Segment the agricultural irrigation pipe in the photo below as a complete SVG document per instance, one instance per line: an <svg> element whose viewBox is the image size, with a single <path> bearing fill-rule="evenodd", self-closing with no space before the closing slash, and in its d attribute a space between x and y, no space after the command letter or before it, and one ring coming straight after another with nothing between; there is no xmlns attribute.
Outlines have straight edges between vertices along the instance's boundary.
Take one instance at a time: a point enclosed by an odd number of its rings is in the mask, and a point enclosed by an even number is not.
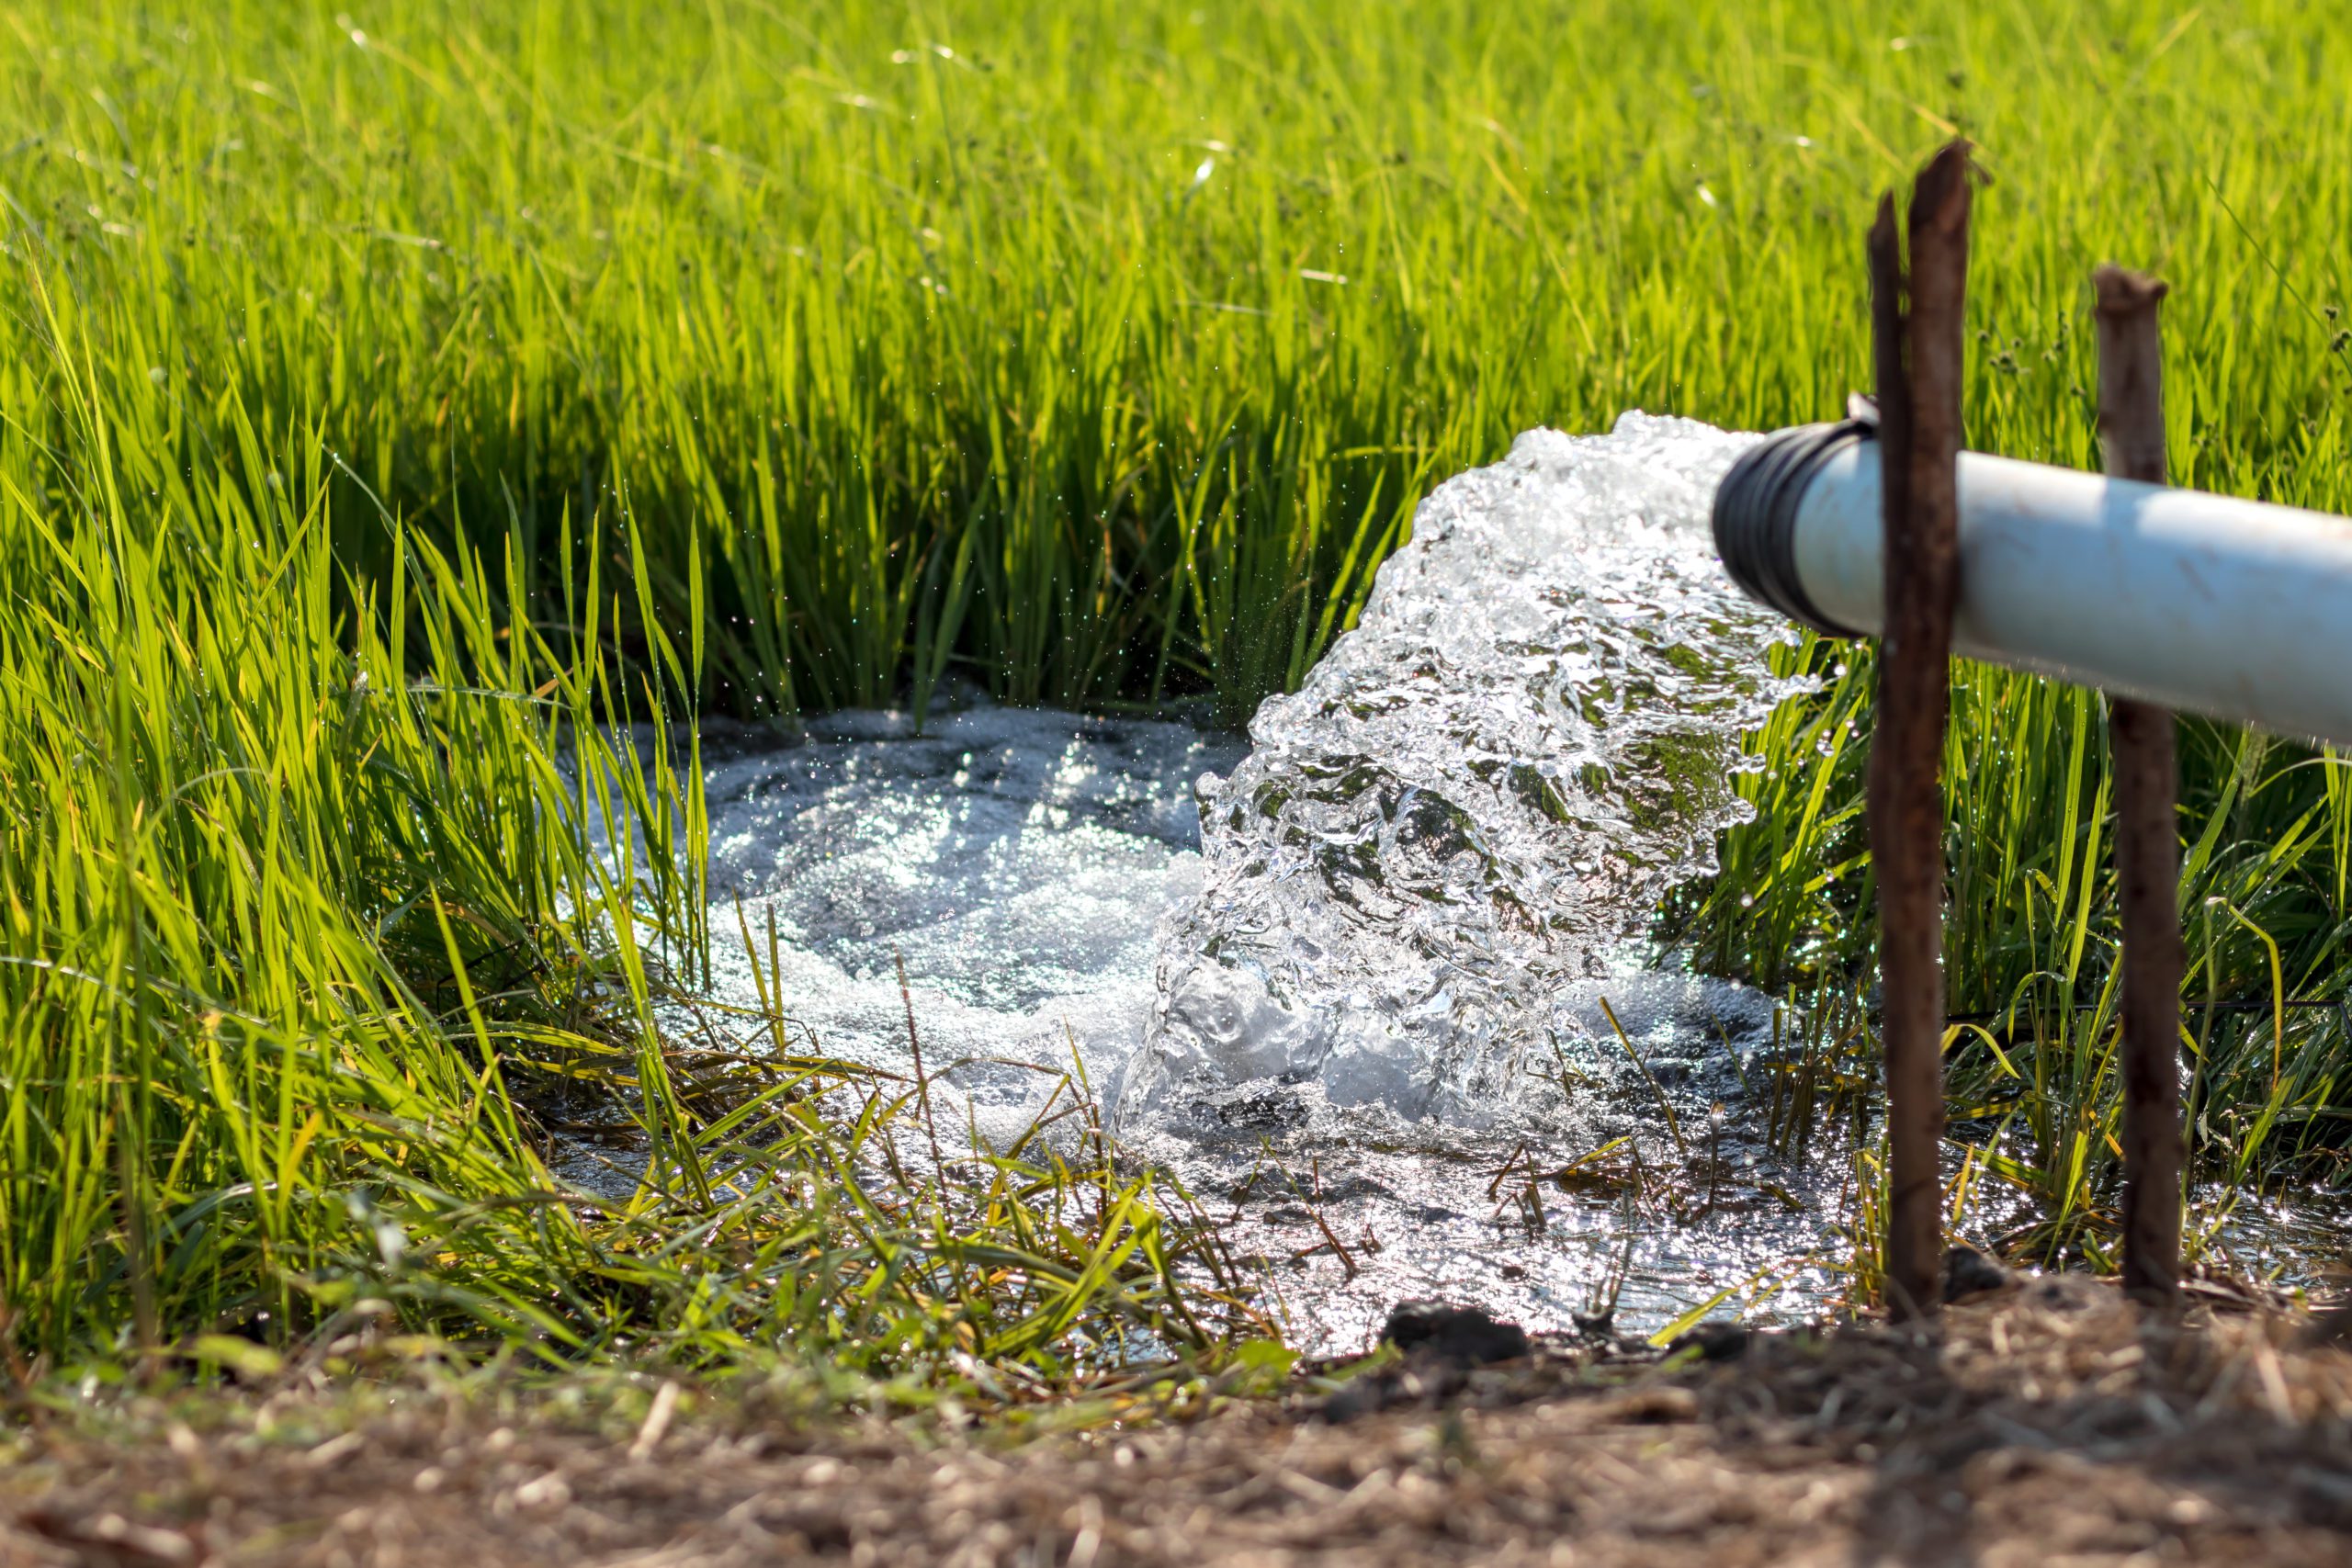
<svg viewBox="0 0 2352 1568"><path fill-rule="evenodd" d="M2352 519L1967 452L1959 458L1959 600L1952 641L1958 653L2284 735L2352 744ZM1879 446L1869 417L1777 432L1744 456L1719 486L1713 507L1713 541L1730 576L1755 600L1834 636L1876 636L1883 630L1883 515Z"/></svg>

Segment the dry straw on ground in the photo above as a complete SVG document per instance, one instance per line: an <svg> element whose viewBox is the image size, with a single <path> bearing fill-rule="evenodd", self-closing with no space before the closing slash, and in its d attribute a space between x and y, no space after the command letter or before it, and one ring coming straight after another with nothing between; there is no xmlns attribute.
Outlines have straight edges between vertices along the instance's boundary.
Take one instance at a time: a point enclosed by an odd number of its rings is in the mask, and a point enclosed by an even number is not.
<svg viewBox="0 0 2352 1568"><path fill-rule="evenodd" d="M2180 1324L2142 1314L2104 1286L2047 1280L1962 1303L1918 1335L1866 1325L1824 1335L1758 1335L1736 1359L1633 1370L1558 1355L1443 1379L1444 1398L1405 1397L1351 1422L1331 1424L1304 1397L1013 1441L987 1421L963 1430L783 1418L735 1399L638 1399L625 1421L587 1419L542 1396L409 1393L353 1406L308 1392L130 1414L137 1436L110 1441L91 1422L51 1420L18 1433L16 1461L0 1468L0 1564L627 1564L684 1568L823 1558L867 1563L1533 1562L1635 1564L2154 1562L2339 1563L2352 1559L2352 1355L2318 1343L2310 1317L2196 1306Z"/></svg>

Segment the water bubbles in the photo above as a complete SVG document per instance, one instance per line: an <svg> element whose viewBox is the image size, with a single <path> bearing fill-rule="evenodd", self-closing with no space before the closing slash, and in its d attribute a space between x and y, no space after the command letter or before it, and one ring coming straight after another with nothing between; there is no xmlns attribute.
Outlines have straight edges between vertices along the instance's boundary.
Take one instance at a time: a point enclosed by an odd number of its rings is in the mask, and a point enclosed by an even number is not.
<svg viewBox="0 0 2352 1568"><path fill-rule="evenodd" d="M1094 1083L1110 1077L1140 1040L1149 996L1154 926L1194 886L1196 814L1187 784L1235 761L1233 741L1166 722L1096 720L943 699L918 737L907 714L848 712L812 721L801 744L730 757L717 746L706 782L711 857L715 985L720 1000L761 1006L736 921L739 897L763 966L770 964L766 921L775 921L777 967L766 982L787 998L797 1039L901 1073L910 1066L895 961L903 955L931 1066L955 1062L940 1092L964 1095L982 1139L1019 1131L1077 1051ZM966 1124L963 1107L939 1120Z"/></svg>
<svg viewBox="0 0 2352 1568"><path fill-rule="evenodd" d="M1753 438L1634 413L1605 437L1524 434L1503 463L1449 480L1419 508L1411 543L1383 566L1358 627L1340 640L1295 694L1268 699L1251 725L1252 754L1203 800L1204 885L1162 942L1151 1038L1125 1079L1122 1122L1182 1120L1245 1083L1314 1089L1333 1106L1376 1106L1409 1119L1490 1122L1527 1081L1518 1060L1557 1020L1564 987L1605 967L1601 954L1643 928L1661 894L1710 865L1713 833L1747 814L1733 790L1742 735L1785 690L1762 667L1771 625L1731 589L1712 558L1705 517L1717 478Z"/></svg>

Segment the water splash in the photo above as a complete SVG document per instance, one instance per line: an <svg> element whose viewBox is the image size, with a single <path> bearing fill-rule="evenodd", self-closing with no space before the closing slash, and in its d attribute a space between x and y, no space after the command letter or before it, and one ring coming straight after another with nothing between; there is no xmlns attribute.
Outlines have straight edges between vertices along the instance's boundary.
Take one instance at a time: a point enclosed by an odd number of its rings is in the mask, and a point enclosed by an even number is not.
<svg viewBox="0 0 2352 1568"><path fill-rule="evenodd" d="M752 750L719 763L708 776L715 886L771 959L803 1043L903 1072L910 1065L895 956L904 953L942 1118L1001 1149L1037 1114L1054 1075L1073 1066L1105 1094L1134 1156L1220 1206L1219 1233L1278 1292L1295 1339L1317 1350L1365 1344L1389 1304L1405 1296L1468 1293L1538 1326L1558 1327L1621 1275L1623 1322L1661 1322L1713 1291L1746 1282L1743 1305L1778 1290L1803 1311L1832 1290L1821 1219L1786 1196L1802 1179L1728 1132L1686 1149L1668 1136L1658 1097L1670 1096L1698 1140L1712 1103L1738 1094L1734 1058L1770 1039L1764 998L1721 981L1656 972L1627 953L1659 895L1705 868L1715 832L1739 812L1738 738L1779 695L1761 652L1773 633L1720 577L1704 515L1716 479L1753 437L1629 415L1609 436L1532 433L1500 463L1441 486L1420 510L1413 541L1385 565L1362 619L1295 694L1269 700L1239 745L1174 724L1084 719L968 702L918 737L901 716L841 714L792 750ZM1699 1208L1679 1216L1626 1208L1623 1180L1498 1208L1494 1173L1526 1149L1552 1163L1616 1145L1616 1161L1692 1171ZM722 939L720 998L753 999L747 961ZM1614 1041L1605 995L1642 1066Z"/></svg>
<svg viewBox="0 0 2352 1568"><path fill-rule="evenodd" d="M1673 885L1711 868L1713 836L1747 810L1731 787L1742 735L1783 694L1760 658L1772 625L1735 592L1713 562L1705 517L1715 482L1753 438L1682 420L1629 414L1605 437L1527 433L1501 463L1450 479L1423 502L1410 543L1385 564L1359 625L1338 642L1295 694L1268 699L1250 726L1251 753L1227 778L1202 778L1204 874L1201 891L1161 937L1148 1038L1123 1077L1118 1106L1122 1127L1263 1118L1270 1087L1294 1089L1301 1106L1378 1107L1400 1118L1480 1125L1513 1113L1557 1039L1589 1033L1589 980Z"/></svg>

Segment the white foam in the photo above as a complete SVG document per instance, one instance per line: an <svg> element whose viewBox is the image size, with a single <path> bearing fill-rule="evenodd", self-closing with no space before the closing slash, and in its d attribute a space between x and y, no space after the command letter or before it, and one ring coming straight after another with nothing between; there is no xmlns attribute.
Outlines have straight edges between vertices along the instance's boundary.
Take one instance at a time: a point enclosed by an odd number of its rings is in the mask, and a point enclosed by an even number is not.
<svg viewBox="0 0 2352 1568"><path fill-rule="evenodd" d="M906 716L853 712L820 721L799 746L748 752L707 771L713 888L714 994L729 1003L756 1004L752 962L775 968L794 1044L902 1073L913 1063L896 964L903 956L925 1066L960 1088L987 1142L1016 1132L1065 1070L1102 1084L1134 1051L1148 1012L1155 925L1198 891L1197 818L1187 781L1205 766L1232 765L1238 745L1175 723L1102 720L972 702L915 734ZM753 937L746 955L737 909Z"/></svg>
<svg viewBox="0 0 2352 1568"><path fill-rule="evenodd" d="M1507 1114L1528 1083L1524 1057L1559 1036L1590 1032L1573 984L1606 972L1605 953L1642 929L1667 888L1710 867L1714 834L1744 813L1731 785L1742 735L1783 693L1763 668L1770 625L1732 590L1713 560L1705 517L1716 479L1753 439L1682 420L1627 414L1606 437L1529 432L1502 463L1448 480L1421 505L1411 542L1383 566L1366 611L1292 695L1269 698L1250 726L1251 753L1228 778L1204 780L1204 886L1160 942L1148 1045L1122 1079L1122 1128L1181 1118L1242 1083L1314 1084L1324 1102L1477 1125Z"/></svg>

